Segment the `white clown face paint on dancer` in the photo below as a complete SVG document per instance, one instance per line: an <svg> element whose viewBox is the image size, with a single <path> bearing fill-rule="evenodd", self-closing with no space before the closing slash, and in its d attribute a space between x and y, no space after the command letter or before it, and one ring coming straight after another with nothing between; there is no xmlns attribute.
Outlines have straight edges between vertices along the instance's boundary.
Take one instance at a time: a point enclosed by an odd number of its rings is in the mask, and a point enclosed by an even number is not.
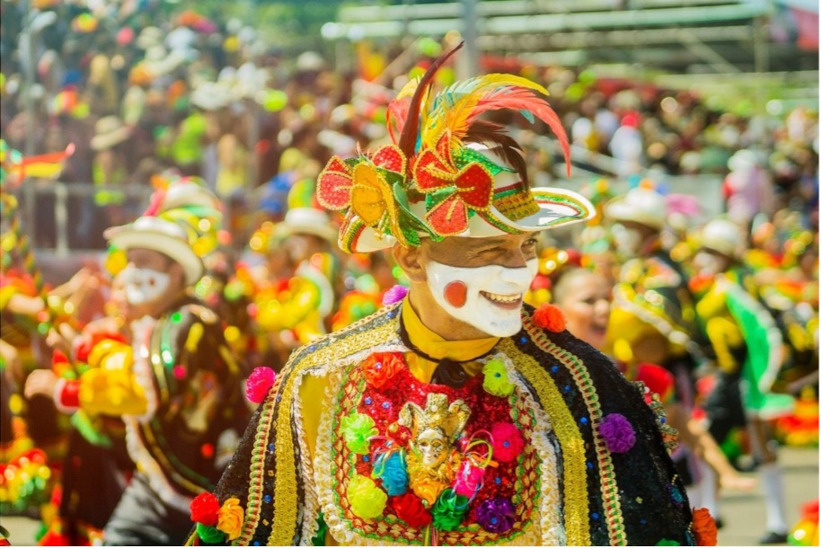
<svg viewBox="0 0 823 549"><path fill-rule="evenodd" d="M472 326L485 333L495 337L508 337L517 333L521 328L521 307L523 298L538 270L538 260L534 258L527 261L525 267L513 268L496 265L490 265L478 267L456 267L430 260L426 267L428 285L433 297L442 308L453 317Z"/></svg>
<svg viewBox="0 0 823 549"><path fill-rule="evenodd" d="M129 304L136 306L150 303L160 298L168 290L170 283L170 274L146 268L138 268L132 265L128 265L120 275L121 279L126 295L126 299Z"/></svg>

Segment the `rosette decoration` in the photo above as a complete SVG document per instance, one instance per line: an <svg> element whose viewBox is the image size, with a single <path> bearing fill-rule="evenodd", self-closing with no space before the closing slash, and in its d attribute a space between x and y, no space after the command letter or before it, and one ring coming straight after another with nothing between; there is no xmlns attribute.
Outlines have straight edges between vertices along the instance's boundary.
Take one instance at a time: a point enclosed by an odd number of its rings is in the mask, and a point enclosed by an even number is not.
<svg viewBox="0 0 823 549"><path fill-rule="evenodd" d="M559 189L530 189L520 147L502 126L480 118L491 111L508 110L520 113L530 122L541 121L548 125L558 138L570 173L569 144L559 118L544 98L549 94L545 88L525 78L507 74L490 74L455 83L436 94L431 89L436 71L458 50L459 46L435 61L421 78L409 82L387 108L386 118L391 144L350 159L332 157L318 178L317 197L322 207L345 214L338 241L345 252L366 252L389 247L398 242L404 246L418 246L424 237L438 241L449 236L488 236L492 234L515 234L587 219L595 212L590 203L580 195Z"/></svg>
<svg viewBox="0 0 823 549"><path fill-rule="evenodd" d="M213 493L203 492L194 498L190 506L190 519L196 523L196 535L206 544L217 544L236 539L240 536L245 513L238 498L232 497L228 498L221 504L219 500Z"/></svg>

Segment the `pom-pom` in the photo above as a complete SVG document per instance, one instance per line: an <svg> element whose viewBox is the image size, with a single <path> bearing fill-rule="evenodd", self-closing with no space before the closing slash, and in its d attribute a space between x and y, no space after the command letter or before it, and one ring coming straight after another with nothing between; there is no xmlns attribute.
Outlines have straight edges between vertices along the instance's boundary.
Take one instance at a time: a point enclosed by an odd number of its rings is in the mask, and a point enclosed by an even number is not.
<svg viewBox="0 0 823 549"><path fill-rule="evenodd" d="M681 545L679 542L665 538L660 539L655 545L658 546L677 546Z"/></svg>
<svg viewBox="0 0 823 549"><path fill-rule="evenodd" d="M409 478L404 458L400 453L396 452L375 465L375 471L380 472L377 476L382 482L383 487L389 496L399 496L403 494L407 491Z"/></svg>
<svg viewBox="0 0 823 549"><path fill-rule="evenodd" d="M192 521L208 526L214 526L218 520L218 514L220 507L219 499L213 494L208 492L203 492L194 498L190 505L190 517Z"/></svg>
<svg viewBox="0 0 823 549"><path fill-rule="evenodd" d="M539 327L552 332L561 332L565 330L566 322L565 317L561 309L554 305L546 303L537 308L533 315L533 322Z"/></svg>
<svg viewBox="0 0 823 549"><path fill-rule="evenodd" d="M386 291L382 299L382 303L384 306L391 305L398 302L403 300L408 293L408 289L404 286L400 285L393 285L390 289Z"/></svg>
<svg viewBox="0 0 823 549"><path fill-rule="evenodd" d="M372 480L365 476L361 475L355 475L350 481L346 491L346 495L351 507L352 512L357 516L364 519L372 519L380 516L383 512L387 501L387 497L386 493L379 489Z"/></svg>
<svg viewBox="0 0 823 549"><path fill-rule="evenodd" d="M370 438L378 435L378 431L375 427L375 422L370 416L360 413L354 412L342 419L341 426L343 436L349 450L358 454L367 454L369 451L369 442Z"/></svg>
<svg viewBox="0 0 823 549"><path fill-rule="evenodd" d="M454 490L456 494L472 499L482 486L482 482L485 474L485 469L471 464L469 461L464 461L459 468L454 486Z"/></svg>
<svg viewBox="0 0 823 549"><path fill-rule="evenodd" d="M693 517L692 530L696 538L698 545L705 546L713 546L717 545L717 529L715 521L707 509L701 508L693 510Z"/></svg>
<svg viewBox="0 0 823 549"><path fill-rule="evenodd" d="M228 536L228 540L233 540L240 536L244 520L244 510L239 504L239 498L228 498L219 510L218 517L217 528Z"/></svg>
<svg viewBox="0 0 823 549"><path fill-rule="evenodd" d="M391 499L391 504L396 515L407 524L412 527L419 528L426 526L432 522L432 516L418 497L408 492L403 495Z"/></svg>
<svg viewBox="0 0 823 549"><path fill-rule="evenodd" d="M496 533L502 533L511 529L515 520L515 510L513 505L508 499L501 497L496 497L483 501L475 510L475 516L477 521L486 531Z"/></svg>
<svg viewBox="0 0 823 549"><path fill-rule="evenodd" d="M493 438L493 458L501 462L509 462L517 458L521 452L524 446L524 441L521 433L514 424L505 422L499 422L494 424L491 430L491 434Z"/></svg>
<svg viewBox="0 0 823 549"><path fill-rule="evenodd" d="M365 378L368 385L377 389L381 388L402 369L406 366L401 354L395 353L374 353L365 360L362 365L362 370Z"/></svg>
<svg viewBox="0 0 823 549"><path fill-rule="evenodd" d="M484 375L483 387L486 392L495 396L503 397L511 395L514 390L514 386L509 380L506 368L502 361L495 359L485 364L482 371Z"/></svg>
<svg viewBox="0 0 823 549"><path fill-rule="evenodd" d="M258 404L263 401L274 383L276 375L274 371L268 367L262 366L254 369L246 382L246 396L249 401Z"/></svg>
<svg viewBox="0 0 823 549"><path fill-rule="evenodd" d="M598 429L606 444L609 451L613 453L624 453L630 450L635 443L636 437L635 432L630 422L622 414L612 413L602 418L599 424Z"/></svg>
<svg viewBox="0 0 823 549"><path fill-rule="evenodd" d="M214 544L222 542L225 540L225 534L213 526L207 526L199 522L196 527L196 534L205 544Z"/></svg>
<svg viewBox="0 0 823 549"><path fill-rule="evenodd" d="M468 508L468 498L456 494L450 489L442 492L432 509L433 525L436 529L443 531L450 531L459 527Z"/></svg>

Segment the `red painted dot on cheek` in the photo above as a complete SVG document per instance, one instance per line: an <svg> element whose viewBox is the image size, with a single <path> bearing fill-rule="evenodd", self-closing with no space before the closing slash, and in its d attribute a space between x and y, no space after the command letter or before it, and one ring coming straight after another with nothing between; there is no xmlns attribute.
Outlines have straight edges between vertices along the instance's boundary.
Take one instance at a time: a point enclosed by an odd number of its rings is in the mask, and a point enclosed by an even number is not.
<svg viewBox="0 0 823 549"><path fill-rule="evenodd" d="M465 305L467 298L467 285L461 281L454 281L447 284L444 290L444 297L447 302L454 307L459 308L463 307Z"/></svg>

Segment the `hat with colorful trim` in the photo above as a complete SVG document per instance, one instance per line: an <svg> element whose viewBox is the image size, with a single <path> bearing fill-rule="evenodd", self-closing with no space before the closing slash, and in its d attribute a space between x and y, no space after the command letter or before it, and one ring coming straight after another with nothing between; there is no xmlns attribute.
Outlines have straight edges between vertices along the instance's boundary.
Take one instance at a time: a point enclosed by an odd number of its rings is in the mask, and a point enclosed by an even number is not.
<svg viewBox="0 0 823 549"><path fill-rule="evenodd" d="M555 188L529 188L521 146L498 124L480 119L481 114L501 110L516 110L532 123L536 118L547 124L557 136L563 149L568 173L570 169L568 140L559 119L544 97L549 93L540 85L521 77L505 74L491 74L456 83L436 94L431 90L432 79L438 69L460 46L435 61L421 79L413 81L403 88L387 110L387 124L392 143L350 159L333 156L318 178L317 198L322 207L345 214L337 242L345 252L367 252L390 247L396 243L416 247L424 237L437 241L449 236L481 237L539 231L589 219L595 211L591 203L577 192Z"/></svg>
<svg viewBox="0 0 823 549"><path fill-rule="evenodd" d="M131 224L107 228L104 235L116 249L125 251L132 248L140 248L158 251L170 257L183 267L187 285L193 285L201 278L205 269L202 259L217 248L222 219L222 206L218 198L208 189L200 178L171 176L153 193L150 205L144 213Z"/></svg>

